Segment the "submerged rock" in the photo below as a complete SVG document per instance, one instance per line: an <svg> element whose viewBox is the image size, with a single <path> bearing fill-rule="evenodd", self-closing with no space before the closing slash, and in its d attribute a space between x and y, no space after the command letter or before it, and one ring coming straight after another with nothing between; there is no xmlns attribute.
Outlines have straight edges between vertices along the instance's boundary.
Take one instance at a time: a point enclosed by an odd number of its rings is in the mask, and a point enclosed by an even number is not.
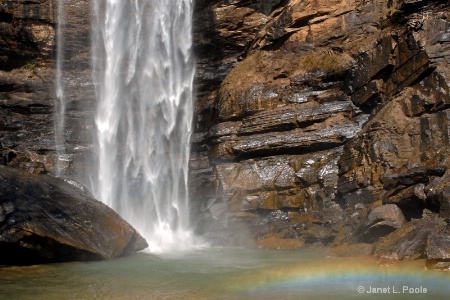
<svg viewBox="0 0 450 300"><path fill-rule="evenodd" d="M257 243L258 247L264 249L281 250L297 250L303 248L305 244L303 240L290 238L291 239L278 238L274 236L270 236L265 238L264 238L257 241Z"/></svg>
<svg viewBox="0 0 450 300"><path fill-rule="evenodd" d="M0 166L0 264L11 265L24 265L42 263L110 259L130 254L148 247L146 242L135 229L110 208L96 200L80 189L62 180L45 175L36 175L2 166Z"/></svg>
<svg viewBox="0 0 450 300"><path fill-rule="evenodd" d="M345 243L337 247L333 248L332 247L333 252L336 256L343 257L355 257L368 256L372 255L373 251L373 244L367 243L363 243L349 244Z"/></svg>

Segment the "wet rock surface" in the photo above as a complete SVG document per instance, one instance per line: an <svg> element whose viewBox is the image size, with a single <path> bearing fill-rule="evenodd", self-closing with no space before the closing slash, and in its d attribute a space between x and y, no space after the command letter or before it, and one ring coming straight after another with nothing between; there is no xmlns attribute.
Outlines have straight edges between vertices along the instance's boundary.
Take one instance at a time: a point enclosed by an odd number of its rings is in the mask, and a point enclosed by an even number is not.
<svg viewBox="0 0 450 300"><path fill-rule="evenodd" d="M381 239L375 244L374 253L381 258L397 260L406 260L427 258L427 241L433 234L447 231L447 223L440 219L439 218L433 219L424 218L424 219L410 221L400 228Z"/></svg>
<svg viewBox="0 0 450 300"><path fill-rule="evenodd" d="M62 10L64 14L58 17L58 3L52 0L38 1L3 1L0 7L0 84L0 147L16 154L15 158L3 160L3 163L35 173L48 173L55 174L57 165L61 174L75 178L80 181L86 181L81 172L90 161L93 138L93 116L95 108L95 91L91 76L90 40L90 1L84 0L63 4ZM60 78L65 104L64 131L56 141L54 132L59 130L56 125L59 121L56 116L62 110L60 101L57 97L56 85ZM61 63L62 74L56 71L56 62L58 23L63 38L61 51L63 55Z"/></svg>
<svg viewBox="0 0 450 300"><path fill-rule="evenodd" d="M428 237L426 249L427 259L426 266L430 269L442 269L446 270L450 269L450 234L447 232L446 234L436 233L433 234Z"/></svg>
<svg viewBox="0 0 450 300"><path fill-rule="evenodd" d="M6 167L0 165L0 265L22 265L71 261L80 261L110 259L131 254L147 247L146 241L133 228L111 209L88 194L81 189L60 179L44 175L36 175Z"/></svg>
<svg viewBox="0 0 450 300"><path fill-rule="evenodd" d="M445 227L449 217L448 166L449 89L450 44L446 37L450 29L448 3L444 1L393 2L385 1L198 1L196 28L210 28L195 35L200 60L197 84L199 91L196 110L191 183L197 188L191 192L201 204L204 224L215 224L217 232L229 232L238 228L249 228L249 235L260 242L261 247L282 248L280 240L286 239L286 248L294 247L291 241L296 239L301 242L296 246L331 246L342 256L356 253L401 259L426 257L425 251L428 235ZM222 45L212 56L206 54L208 45Z"/></svg>

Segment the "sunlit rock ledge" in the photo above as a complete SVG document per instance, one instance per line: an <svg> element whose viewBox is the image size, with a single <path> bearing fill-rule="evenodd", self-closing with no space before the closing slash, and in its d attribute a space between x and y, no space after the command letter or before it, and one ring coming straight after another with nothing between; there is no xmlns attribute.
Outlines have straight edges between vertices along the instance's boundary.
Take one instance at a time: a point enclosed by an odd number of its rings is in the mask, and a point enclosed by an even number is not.
<svg viewBox="0 0 450 300"><path fill-rule="evenodd" d="M427 267L449 268L447 253L450 194L448 190L450 102L449 77L450 42L449 3L441 0L425 1L301 1L208 1L198 0L194 36L199 58L197 77L198 96L191 161L192 193L199 204L206 234L215 236L225 244L250 244L249 239L261 248L282 249L297 249L305 247L332 248L340 256L375 255L384 259L428 259Z"/></svg>
<svg viewBox="0 0 450 300"><path fill-rule="evenodd" d="M0 165L0 265L21 265L73 261L84 261L110 259L131 254L148 246L144 238L130 225L109 207L93 198L81 189L60 179L44 175L37 175L6 167Z"/></svg>

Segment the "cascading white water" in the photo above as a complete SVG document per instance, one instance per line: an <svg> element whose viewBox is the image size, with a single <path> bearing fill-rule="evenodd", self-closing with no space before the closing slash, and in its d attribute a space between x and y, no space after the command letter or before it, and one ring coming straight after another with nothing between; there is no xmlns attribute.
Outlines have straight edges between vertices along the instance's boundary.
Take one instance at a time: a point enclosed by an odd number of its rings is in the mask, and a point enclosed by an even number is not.
<svg viewBox="0 0 450 300"><path fill-rule="evenodd" d="M58 3L57 28L56 33L56 39L57 43L56 48L56 68L55 89L56 95L54 103L55 110L54 117L54 133L56 153L55 168L54 172L56 176L61 176L61 160L65 153L65 140L64 136L65 118L66 105L65 100L65 89L63 77L64 47L64 29L66 18L65 4L66 0L59 0Z"/></svg>
<svg viewBox="0 0 450 300"><path fill-rule="evenodd" d="M191 50L192 0L95 0L94 5L93 43L94 47L94 75L98 104L96 119L98 146L98 164L94 173L93 188L95 196L113 208L141 232L147 240L153 253L193 246L193 235L190 229L187 181L192 115L192 89L194 73L194 64Z"/></svg>

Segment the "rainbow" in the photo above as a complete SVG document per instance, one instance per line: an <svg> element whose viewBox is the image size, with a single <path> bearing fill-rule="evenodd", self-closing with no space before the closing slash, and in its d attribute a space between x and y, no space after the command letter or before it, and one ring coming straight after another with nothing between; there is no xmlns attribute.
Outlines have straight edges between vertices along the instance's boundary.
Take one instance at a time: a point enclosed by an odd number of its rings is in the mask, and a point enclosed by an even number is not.
<svg viewBox="0 0 450 300"><path fill-rule="evenodd" d="M424 269L424 261L403 262L390 265L381 266L372 258L325 258L319 263L303 262L293 263L276 267L264 268L253 274L250 271L242 277L235 280L234 293L237 299L331 299L373 298L403 299L411 297L415 298L450 299L450 272L432 271Z"/></svg>

